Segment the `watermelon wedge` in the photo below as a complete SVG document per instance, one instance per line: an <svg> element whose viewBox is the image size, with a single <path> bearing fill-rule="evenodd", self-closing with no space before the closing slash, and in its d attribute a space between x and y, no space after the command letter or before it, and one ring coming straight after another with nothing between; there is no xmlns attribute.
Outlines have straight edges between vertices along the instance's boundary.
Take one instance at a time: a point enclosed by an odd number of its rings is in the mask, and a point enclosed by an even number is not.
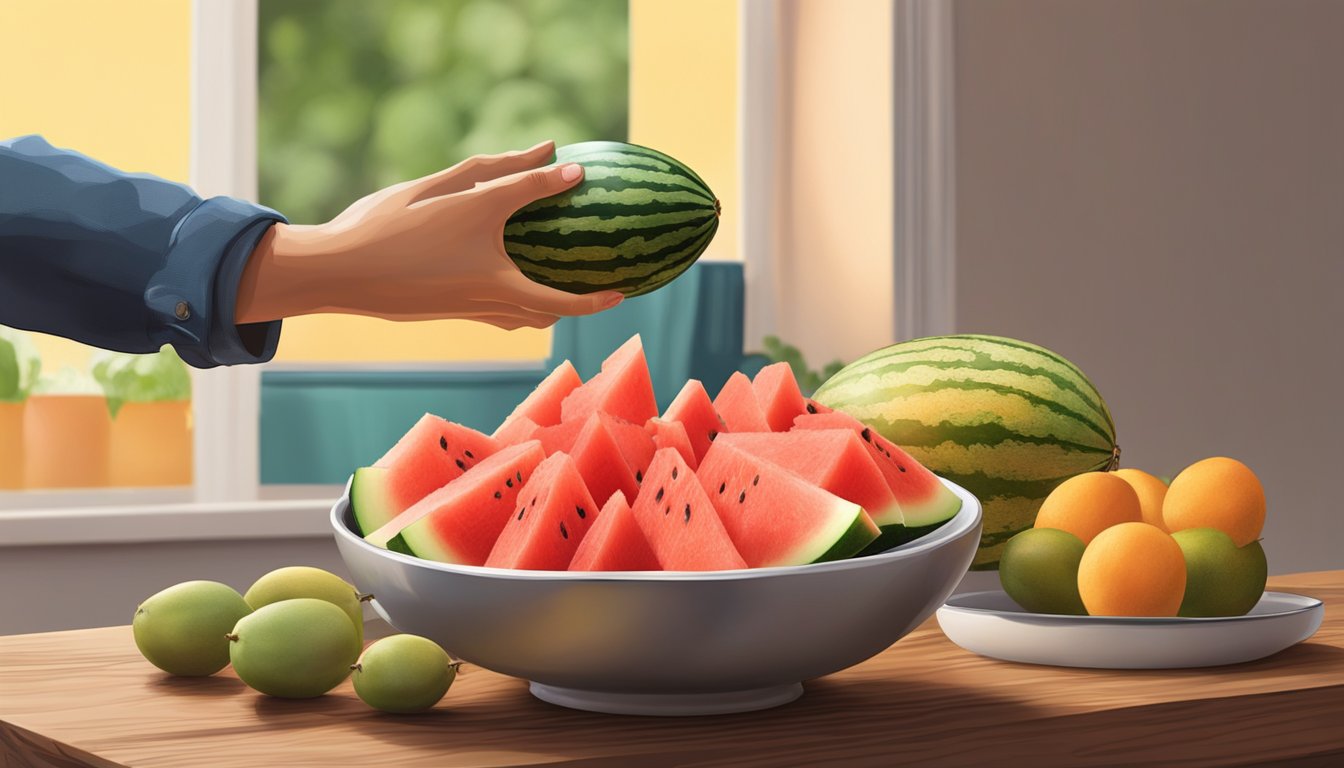
<svg viewBox="0 0 1344 768"><path fill-rule="evenodd" d="M863 508L812 484L786 469L720 440L709 451L697 474L737 550L750 567L790 566L847 558L861 551L879 536L879 529Z"/></svg>
<svg viewBox="0 0 1344 768"><path fill-rule="evenodd" d="M485 562L487 567L539 570L566 570L598 509L587 489L572 459L567 454L557 453L541 462L523 487L516 502L517 510L511 514Z"/></svg>
<svg viewBox="0 0 1344 768"><path fill-rule="evenodd" d="M599 373L569 394L561 404L561 421L584 420L594 412L605 412L641 426L648 418L657 415L657 406L640 335L636 334L604 360Z"/></svg>
<svg viewBox="0 0 1344 768"><path fill-rule="evenodd" d="M937 528L955 516L961 507L961 500L938 480L935 475L907 453L852 416L838 412L805 414L795 419L795 430L829 430L839 428L848 429L858 434L885 478L901 510L905 528L886 527L882 538L865 552L880 551L917 538Z"/></svg>
<svg viewBox="0 0 1344 768"><path fill-rule="evenodd" d="M698 466L698 459L692 447L684 425L680 422L654 418L646 423L645 428L652 437L654 450L665 448L672 448L676 449L688 466L694 469Z"/></svg>
<svg viewBox="0 0 1344 768"><path fill-rule="evenodd" d="M366 468L356 469L351 489L351 499L355 519L361 536L378 529L425 496L465 473L469 468L498 451L501 444L491 437L431 414L426 414L372 467L383 471L371 472Z"/></svg>
<svg viewBox="0 0 1344 768"><path fill-rule="evenodd" d="M714 409L723 420L728 432L766 432L771 431L764 412L755 396L750 379L740 372L735 372L729 378L713 402Z"/></svg>
<svg viewBox="0 0 1344 768"><path fill-rule="evenodd" d="M690 469L675 449L662 449L655 454L632 512L663 570L676 571L694 571L736 569L748 567L730 538L712 503Z"/></svg>
<svg viewBox="0 0 1344 768"><path fill-rule="evenodd" d="M619 491L611 496L580 543L569 566L570 571L644 571L660 569L658 561L623 494Z"/></svg>
<svg viewBox="0 0 1344 768"><path fill-rule="evenodd" d="M718 434L727 429L715 409L701 381L690 378L662 416L665 421L680 422L685 429L695 455L697 463L701 460Z"/></svg>
<svg viewBox="0 0 1344 768"><path fill-rule="evenodd" d="M570 454L595 503L602 506L616 491L624 492L628 497L633 497L638 493L639 485L634 472L630 468L607 419L602 418L604 414L595 413L586 420L585 425Z"/></svg>
<svg viewBox="0 0 1344 768"><path fill-rule="evenodd" d="M541 381L538 385L512 412L501 424L493 436L503 441L502 434L515 419L527 418L539 426L550 426L561 422L561 403L568 395L582 384L581 378L570 361L565 360Z"/></svg>
<svg viewBox="0 0 1344 768"><path fill-rule="evenodd" d="M771 462L842 498L860 505L880 528L904 525L902 513L883 475L858 435L847 429L833 429L761 433L729 433L721 436L718 441L735 447Z"/></svg>
<svg viewBox="0 0 1344 768"><path fill-rule="evenodd" d="M429 494L388 523L366 537L369 542L385 548L403 550L390 544L398 538L406 550L418 557L443 562L482 566L515 506L516 499L524 484L545 457L539 442L530 441L505 448L486 459L455 480Z"/></svg>
<svg viewBox="0 0 1344 768"><path fill-rule="evenodd" d="M502 445L515 445L534 439L537 432L543 428L530 418L524 415L515 417L503 424L492 436Z"/></svg>
<svg viewBox="0 0 1344 768"><path fill-rule="evenodd" d="M533 435L533 439L541 441L544 450L548 456L557 452L571 452L580 434L587 425L587 419L564 422L556 425L539 428Z"/></svg>
<svg viewBox="0 0 1344 768"><path fill-rule="evenodd" d="M752 383L752 388L771 430L777 432L784 432L790 430L796 417L806 412L806 402L800 391L791 367L785 361L766 366L759 371Z"/></svg>

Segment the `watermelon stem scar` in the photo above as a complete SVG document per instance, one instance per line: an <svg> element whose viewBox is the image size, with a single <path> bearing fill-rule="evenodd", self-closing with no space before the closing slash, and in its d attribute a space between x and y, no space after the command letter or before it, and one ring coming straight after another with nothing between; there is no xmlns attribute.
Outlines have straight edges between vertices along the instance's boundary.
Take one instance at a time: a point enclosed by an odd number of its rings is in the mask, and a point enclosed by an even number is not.
<svg viewBox="0 0 1344 768"><path fill-rule="evenodd" d="M714 210L716 218L721 216L721 204L719 199L715 198L714 203Z"/></svg>
<svg viewBox="0 0 1344 768"><path fill-rule="evenodd" d="M1119 468L1120 464L1121 450L1120 446L1116 444L1113 449L1112 456L1106 468L1106 471L1113 471Z"/></svg>

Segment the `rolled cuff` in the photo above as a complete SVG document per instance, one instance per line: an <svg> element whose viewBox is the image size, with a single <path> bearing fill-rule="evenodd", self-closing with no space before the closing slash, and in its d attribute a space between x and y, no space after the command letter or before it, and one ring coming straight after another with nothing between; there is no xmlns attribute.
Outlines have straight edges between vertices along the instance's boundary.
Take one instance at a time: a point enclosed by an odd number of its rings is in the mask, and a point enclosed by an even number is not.
<svg viewBox="0 0 1344 768"><path fill-rule="evenodd" d="M238 326L234 321L238 284L249 257L270 225L287 220L276 211L228 197L214 197L199 204L177 224L163 268L154 274L145 292L145 303L150 316L149 336L160 344L171 344L186 363L199 368L269 361L274 356L281 331L281 321Z"/></svg>

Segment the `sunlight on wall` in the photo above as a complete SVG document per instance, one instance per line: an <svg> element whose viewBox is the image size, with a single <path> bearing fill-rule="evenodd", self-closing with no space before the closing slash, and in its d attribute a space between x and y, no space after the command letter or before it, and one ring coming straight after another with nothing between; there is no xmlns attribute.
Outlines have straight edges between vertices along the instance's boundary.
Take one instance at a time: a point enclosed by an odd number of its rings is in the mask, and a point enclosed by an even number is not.
<svg viewBox="0 0 1344 768"><path fill-rule="evenodd" d="M737 236L739 217L739 178L737 159L738 30L738 3L721 0L682 0L674 3L663 0L630 0L631 100L630 141L665 151L695 169L717 195L724 209L718 231L703 258L739 260Z"/></svg>
<svg viewBox="0 0 1344 768"><path fill-rule="evenodd" d="M63 0L47 2L0 0L0 138L39 133L55 146L71 148L118 168L186 181L189 171L190 111L190 2L186 0L143 0L133 3L109 3L104 0ZM58 337L36 337L47 371L67 365L83 370L91 349Z"/></svg>

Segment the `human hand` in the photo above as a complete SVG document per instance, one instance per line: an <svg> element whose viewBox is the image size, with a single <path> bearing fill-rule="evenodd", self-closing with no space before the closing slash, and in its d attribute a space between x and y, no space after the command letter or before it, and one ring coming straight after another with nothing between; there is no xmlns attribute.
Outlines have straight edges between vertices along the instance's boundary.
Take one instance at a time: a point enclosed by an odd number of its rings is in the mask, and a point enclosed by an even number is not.
<svg viewBox="0 0 1344 768"><path fill-rule="evenodd" d="M436 174L388 187L361 199L326 224L309 226L274 224L253 253L240 282L234 320L240 324L268 321L296 315L328 312L376 316L394 320L466 318L508 329L551 326L560 316L591 314L617 305L623 297L614 291L575 295L536 283L522 274L504 250L502 234L505 223L517 210L536 200L563 192L581 181L583 170L578 164L545 167L554 157L554 144L548 141L522 152L473 157Z"/></svg>

